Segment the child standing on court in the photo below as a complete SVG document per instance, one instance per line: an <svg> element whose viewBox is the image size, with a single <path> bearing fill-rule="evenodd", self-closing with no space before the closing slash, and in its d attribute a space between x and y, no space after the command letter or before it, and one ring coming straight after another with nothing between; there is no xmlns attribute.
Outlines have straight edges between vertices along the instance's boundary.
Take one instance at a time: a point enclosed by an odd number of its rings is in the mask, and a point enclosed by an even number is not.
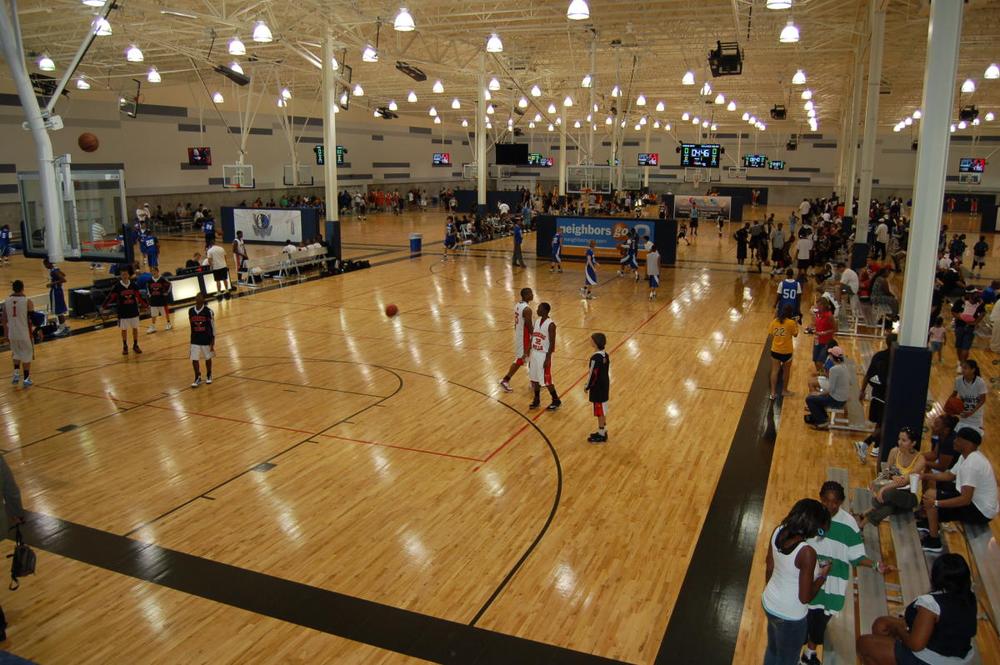
<svg viewBox="0 0 1000 665"><path fill-rule="evenodd" d="M190 355L195 375L191 388L197 388L202 382L200 361L203 357L206 362L206 384L212 384L212 359L214 355L215 329L213 312L205 303L205 293L199 292L196 297L196 305L190 308L188 313L190 325Z"/></svg>
<svg viewBox="0 0 1000 665"><path fill-rule="evenodd" d="M581 290L583 297L587 299L592 299L593 295L590 287L598 283L596 268L598 264L596 259L594 250L596 246L596 241L591 240L586 251L585 279L585 283Z"/></svg>
<svg viewBox="0 0 1000 665"><path fill-rule="evenodd" d="M943 317L938 316L929 330L929 339L932 356L937 353L938 363L943 362L942 351L945 342L946 330L944 326Z"/></svg>
<svg viewBox="0 0 1000 665"><path fill-rule="evenodd" d="M605 350L606 344L606 336L599 332L591 335L591 339L596 351L591 357L589 363L589 375L585 390L593 407L593 412L598 421L598 430L588 436L588 443L605 443L609 440L606 425L606 418L609 395L610 378L609 374L610 358Z"/></svg>
<svg viewBox="0 0 1000 665"><path fill-rule="evenodd" d="M659 286L660 268L660 255L655 244L653 244L647 254L646 261L646 270L650 288L649 297L650 301L657 296L657 290Z"/></svg>

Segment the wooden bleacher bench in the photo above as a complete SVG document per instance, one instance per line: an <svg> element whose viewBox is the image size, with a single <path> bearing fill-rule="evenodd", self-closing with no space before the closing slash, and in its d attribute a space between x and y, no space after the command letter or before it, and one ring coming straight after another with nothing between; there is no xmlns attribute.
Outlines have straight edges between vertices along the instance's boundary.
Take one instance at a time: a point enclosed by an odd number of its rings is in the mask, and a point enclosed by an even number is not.
<svg viewBox="0 0 1000 665"><path fill-rule="evenodd" d="M859 615L861 634L868 633L876 618L888 614L888 608L885 579L880 573L864 566L856 570ZM877 526L867 523L861 531L867 557L877 561L881 560L881 546L879 530ZM855 488L852 506L855 513L862 513L870 509L872 496L868 488Z"/></svg>
<svg viewBox="0 0 1000 665"><path fill-rule="evenodd" d="M979 525L963 524L965 535L974 564L973 569L975 577L977 594L983 601L994 627L1000 630L1000 546L993 535L989 525Z"/></svg>
<svg viewBox="0 0 1000 665"><path fill-rule="evenodd" d="M889 518L893 539L893 545L896 556L903 606L907 605L919 596L930 592L929 570L916 526L915 519L912 513L896 513Z"/></svg>
<svg viewBox="0 0 1000 665"><path fill-rule="evenodd" d="M858 367L852 359L848 358L844 361L849 371L850 380L848 400L843 407L828 409L830 421L829 429L864 432L869 433L874 429L867 421L864 408L859 400Z"/></svg>

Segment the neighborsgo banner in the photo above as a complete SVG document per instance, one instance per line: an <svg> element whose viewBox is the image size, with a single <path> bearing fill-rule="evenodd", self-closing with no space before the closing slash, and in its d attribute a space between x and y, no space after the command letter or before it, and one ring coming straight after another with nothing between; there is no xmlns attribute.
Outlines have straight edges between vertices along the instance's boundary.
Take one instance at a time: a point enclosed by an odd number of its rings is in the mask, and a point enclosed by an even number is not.
<svg viewBox="0 0 1000 665"><path fill-rule="evenodd" d="M693 202L697 206L699 213L699 220L714 219L720 214L727 220L731 220L731 197L725 196L694 196L676 195L674 199L675 210L674 218L689 218Z"/></svg>
<svg viewBox="0 0 1000 665"><path fill-rule="evenodd" d="M648 235L651 241L655 242L654 220L636 219L611 219L576 217L556 217L556 226L563 234L563 245L572 255L583 255L591 240L596 241L596 250L606 250L600 253L605 255L610 251L618 252L617 248L625 239L630 229L635 229L642 248L642 237Z"/></svg>

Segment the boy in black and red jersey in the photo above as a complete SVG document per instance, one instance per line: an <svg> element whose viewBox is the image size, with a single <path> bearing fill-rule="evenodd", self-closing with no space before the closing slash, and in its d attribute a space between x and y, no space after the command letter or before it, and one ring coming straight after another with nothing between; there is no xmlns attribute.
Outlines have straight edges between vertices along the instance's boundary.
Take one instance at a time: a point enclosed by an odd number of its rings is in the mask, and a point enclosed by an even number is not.
<svg viewBox="0 0 1000 665"><path fill-rule="evenodd" d="M167 319L165 329L169 331L172 327L168 303L171 286L171 282L161 275L157 266L151 268L152 279L147 286L149 300L151 321L147 333L151 334L156 332L156 321L159 316L163 316Z"/></svg>
<svg viewBox="0 0 1000 665"><path fill-rule="evenodd" d="M119 282L114 285L103 303L102 308L114 303L123 344L122 355L128 356L128 331L132 329L133 344L132 349L137 355L142 353L138 343L138 335L140 308L146 304L138 285L132 279L135 269L131 266L127 266L122 269Z"/></svg>
<svg viewBox="0 0 1000 665"><path fill-rule="evenodd" d="M196 377L190 387L197 388L202 382L200 361L203 357L206 362L206 376L205 383L212 384L212 359L214 355L215 328L213 311L205 303L205 294L200 292L196 296L196 305L190 308L188 313L190 326L190 357Z"/></svg>
<svg viewBox="0 0 1000 665"><path fill-rule="evenodd" d="M610 388L610 376L609 372L610 360L605 348L606 344L606 336L600 332L592 334L591 339L596 351L590 358L588 380L585 389L589 396L589 400L593 405L593 413L597 417L599 426L598 431L589 435L588 441L592 443L606 443L608 439L606 424L606 419Z"/></svg>

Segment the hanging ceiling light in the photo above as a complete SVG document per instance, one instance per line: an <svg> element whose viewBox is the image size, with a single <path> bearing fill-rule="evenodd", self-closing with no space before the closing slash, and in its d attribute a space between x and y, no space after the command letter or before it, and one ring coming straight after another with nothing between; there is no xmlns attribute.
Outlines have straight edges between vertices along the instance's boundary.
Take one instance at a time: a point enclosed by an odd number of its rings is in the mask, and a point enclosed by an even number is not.
<svg viewBox="0 0 1000 665"><path fill-rule="evenodd" d="M555 107L554 103L550 103L549 108L548 106L547 112L550 114L555 114L557 111L556 107Z"/></svg>
<svg viewBox="0 0 1000 665"><path fill-rule="evenodd" d="M585 20L590 18L590 12L588 4L585 0L572 0L567 10L567 18L571 20Z"/></svg>
<svg viewBox="0 0 1000 665"><path fill-rule="evenodd" d="M492 77L488 83L488 89L492 91L498 91L501 89L501 85L499 81L496 77Z"/></svg>
<svg viewBox="0 0 1000 665"><path fill-rule="evenodd" d="M616 84L612 89L611 94L613 98L616 98L621 96L621 91L620 87Z"/></svg>
<svg viewBox="0 0 1000 665"><path fill-rule="evenodd" d="M749 121L750 116L748 112L744 112L742 115L741 119L744 121Z"/></svg>
<svg viewBox="0 0 1000 665"><path fill-rule="evenodd" d="M700 119L696 116L694 117L693 117L691 122L692 122L693 125L697 125L701 123Z"/></svg>
<svg viewBox="0 0 1000 665"><path fill-rule="evenodd" d="M81 74L76 80L76 88L82 90L90 90L91 86Z"/></svg>
<svg viewBox="0 0 1000 665"><path fill-rule="evenodd" d="M458 98L454 98L451 104L451 108L457 110L461 108L461 106L460 102Z"/></svg>
<svg viewBox="0 0 1000 665"><path fill-rule="evenodd" d="M339 70L339 64L336 58L337 57L332 57L331 60L332 70L335 71Z"/></svg>
<svg viewBox="0 0 1000 665"><path fill-rule="evenodd" d="M548 126L548 131L550 131L550 132L554 131L554 126L551 122Z"/></svg>
<svg viewBox="0 0 1000 665"><path fill-rule="evenodd" d="M634 130L636 131L640 131L641 129L641 124L637 124L634 126Z"/></svg>
<svg viewBox="0 0 1000 665"><path fill-rule="evenodd" d="M534 129L535 127L536 126L534 121L529 121L528 125L529 129Z"/></svg>
<svg viewBox="0 0 1000 665"><path fill-rule="evenodd" d="M292 95L290 91L287 87L283 87L280 92L280 94L283 99L287 100L291 99Z"/></svg>
<svg viewBox="0 0 1000 665"><path fill-rule="evenodd" d="M703 128L709 128L709 124L711 124L706 120L701 123Z"/></svg>
<svg viewBox="0 0 1000 665"><path fill-rule="evenodd" d="M501 40L495 32L488 39L486 45L486 51L490 53L499 53L503 51L503 44Z"/></svg>
<svg viewBox="0 0 1000 665"><path fill-rule="evenodd" d="M995 117L994 113L992 112L987 112L984 117L985 121L990 122L994 121Z"/></svg>
<svg viewBox="0 0 1000 665"><path fill-rule="evenodd" d="M682 85L695 85L695 74L691 71L687 71L682 78Z"/></svg>
<svg viewBox="0 0 1000 665"><path fill-rule="evenodd" d="M494 114L495 110L492 104L489 104L486 109L486 113L490 115Z"/></svg>
<svg viewBox="0 0 1000 665"><path fill-rule="evenodd" d="M596 103L594 103L592 109L595 114L599 109L599 105Z"/></svg>
<svg viewBox="0 0 1000 665"><path fill-rule="evenodd" d="M681 117L681 118L683 121L687 121L690 119L690 115L688 112L684 112Z"/></svg>
<svg viewBox="0 0 1000 665"><path fill-rule="evenodd" d="M637 98L636 103L637 106L645 106L646 104L646 99L644 95L640 94Z"/></svg>
<svg viewBox="0 0 1000 665"><path fill-rule="evenodd" d="M56 67L54 62L47 54L43 54L37 63L39 70L48 72L55 71Z"/></svg>
<svg viewBox="0 0 1000 665"><path fill-rule="evenodd" d="M573 101L571 97L567 95L564 99L563 102L563 106L567 108L572 107L573 105Z"/></svg>
<svg viewBox="0 0 1000 665"><path fill-rule="evenodd" d="M273 40L272 32L271 31L264 21L257 21L252 33L252 37L253 41L261 43L267 43Z"/></svg>
<svg viewBox="0 0 1000 665"><path fill-rule="evenodd" d="M487 101L491 101L492 97L492 96L488 88L484 90L484 100Z"/></svg>
<svg viewBox="0 0 1000 665"><path fill-rule="evenodd" d="M710 130L714 132L717 131L718 127L716 123L712 123L710 127Z"/></svg>
<svg viewBox="0 0 1000 665"><path fill-rule="evenodd" d="M99 8L104 6L106 0L82 0L82 4L86 6Z"/></svg>
<svg viewBox="0 0 1000 665"><path fill-rule="evenodd" d="M579 120L578 120L574 122L574 127L575 129L579 129L581 128L581 124Z"/></svg>
<svg viewBox="0 0 1000 665"><path fill-rule="evenodd" d="M585 119L588 123L592 122L592 115L590 114L588 114Z"/></svg>
<svg viewBox="0 0 1000 665"><path fill-rule="evenodd" d="M408 103L416 103L418 100L418 98L414 91L411 90L408 94L407 99Z"/></svg>
<svg viewBox="0 0 1000 665"><path fill-rule="evenodd" d="M780 10L789 9L792 4L792 0L766 0L766 8L772 10Z"/></svg>
<svg viewBox="0 0 1000 665"><path fill-rule="evenodd" d="M438 114L435 107L431 105L428 112L431 117L436 117Z"/></svg>
<svg viewBox="0 0 1000 665"><path fill-rule="evenodd" d="M542 92L538 85L536 84L531 87L530 92L531 96L536 98L540 96L541 96Z"/></svg>
<svg viewBox="0 0 1000 665"><path fill-rule="evenodd" d="M613 122L612 118L609 115L607 118L606 116L605 125L606 125L610 126Z"/></svg>
<svg viewBox="0 0 1000 665"><path fill-rule="evenodd" d="M714 103L718 105L721 105L725 103L725 99L724 94L720 93L714 98Z"/></svg>
<svg viewBox="0 0 1000 665"><path fill-rule="evenodd" d="M394 28L396 31L407 32L415 30L415 23L412 16L405 7L399 9L399 11L394 20Z"/></svg>
<svg viewBox="0 0 1000 665"><path fill-rule="evenodd" d="M461 126L464 127L468 127L468 121L467 119L463 119L461 122Z"/></svg>
<svg viewBox="0 0 1000 665"><path fill-rule="evenodd" d="M912 126L913 122L913 120L911 117L907 117L903 122L905 126Z"/></svg>
<svg viewBox="0 0 1000 665"><path fill-rule="evenodd" d="M799 69L795 73L792 78L792 83L795 85L802 85L806 83L806 76L803 70Z"/></svg>
<svg viewBox="0 0 1000 665"><path fill-rule="evenodd" d="M561 117L557 117L555 120L556 127L561 125Z"/></svg>
<svg viewBox="0 0 1000 665"><path fill-rule="evenodd" d="M162 79L161 76L155 66L153 66L148 70L147 77L147 81L150 83L160 83Z"/></svg>
<svg viewBox="0 0 1000 665"><path fill-rule="evenodd" d="M654 120L654 122L652 126L653 129L659 129L661 125L659 121L658 120Z"/></svg>
<svg viewBox="0 0 1000 665"><path fill-rule="evenodd" d="M671 126L668 122L664 127L665 131L669 131L671 130Z"/></svg>
<svg viewBox="0 0 1000 665"><path fill-rule="evenodd" d="M655 110L658 112L664 112L665 108L665 105L663 101L658 101L657 106L656 104Z"/></svg>
<svg viewBox="0 0 1000 665"><path fill-rule="evenodd" d="M996 79L1000 79L1000 67L997 63L993 63L988 66L984 73L984 78L992 80Z"/></svg>
<svg viewBox="0 0 1000 665"><path fill-rule="evenodd" d="M224 103L224 98L221 92L215 92L212 97L212 101L216 104L220 104Z"/></svg>
<svg viewBox="0 0 1000 665"><path fill-rule="evenodd" d="M112 29L111 25L107 19L99 16L92 21L92 29L96 36L112 36Z"/></svg>
<svg viewBox="0 0 1000 665"><path fill-rule="evenodd" d="M349 100L347 91L345 90L341 95L339 99L340 104L341 106L345 106L347 105ZM335 112L337 112L336 109L338 107L335 107Z"/></svg>
<svg viewBox="0 0 1000 665"><path fill-rule="evenodd" d="M141 62L144 60L144 56L142 52L136 45L132 44L126 51L126 60L129 62Z"/></svg>
<svg viewBox="0 0 1000 665"><path fill-rule="evenodd" d="M647 124L647 120L646 116L642 116L640 119L638 124L641 126L645 126Z"/></svg>
<svg viewBox="0 0 1000 665"><path fill-rule="evenodd" d="M535 123L536 122L540 122L542 121L542 117L540 113L536 113L536 114L533 119Z"/></svg>
<svg viewBox="0 0 1000 665"><path fill-rule="evenodd" d="M736 110L737 107L735 101L731 100L730 100L727 106L727 110L731 112Z"/></svg>
<svg viewBox="0 0 1000 665"><path fill-rule="evenodd" d="M912 117L915 120L919 120L922 116L922 112L918 109L913 112Z"/></svg>
<svg viewBox="0 0 1000 665"><path fill-rule="evenodd" d="M353 90L353 95L356 97L361 97L364 95L364 91L360 83L356 84Z"/></svg>
<svg viewBox="0 0 1000 665"><path fill-rule="evenodd" d="M581 82L581 87L586 88L590 88L592 85L592 76L588 72L583 78Z"/></svg>
<svg viewBox="0 0 1000 665"><path fill-rule="evenodd" d="M382 114L378 108L376 108L373 112L373 117L379 118L382 117Z"/></svg>
<svg viewBox="0 0 1000 665"><path fill-rule="evenodd" d="M701 88L700 92L702 96L707 96L711 94L712 90L710 83L706 81Z"/></svg>
<svg viewBox="0 0 1000 665"><path fill-rule="evenodd" d="M246 48L244 43L240 40L238 36L234 36L228 43L228 52L232 55L241 56L246 54Z"/></svg>
<svg viewBox="0 0 1000 665"><path fill-rule="evenodd" d="M811 100L806 102L803 106L803 108L807 111L811 110L815 107L814 106L813 102Z"/></svg>
<svg viewBox="0 0 1000 665"><path fill-rule="evenodd" d="M378 62L378 55L377 51L374 47L369 44L367 44L364 49L362 55L362 62L374 63Z"/></svg>
<svg viewBox="0 0 1000 665"><path fill-rule="evenodd" d="M244 74L244 71L239 63L233 60L229 65L229 69L239 74Z"/></svg>
<svg viewBox="0 0 1000 665"><path fill-rule="evenodd" d="M441 124L441 122L442 122L440 117L435 117L434 120L434 124Z"/></svg>
<svg viewBox="0 0 1000 665"><path fill-rule="evenodd" d="M803 90L800 96L802 100L811 100L812 98L812 92L810 89L807 89Z"/></svg>
<svg viewBox="0 0 1000 665"><path fill-rule="evenodd" d="M975 83L972 79L966 79L963 83L961 87L961 93L971 93L975 92L976 88Z"/></svg>
<svg viewBox="0 0 1000 665"><path fill-rule="evenodd" d="M748 123L752 125L756 125L758 121L757 120L755 116L751 115L748 120Z"/></svg>
<svg viewBox="0 0 1000 665"><path fill-rule="evenodd" d="M807 111L807 117L811 119L816 117L816 113L815 109L811 109Z"/></svg>
<svg viewBox="0 0 1000 665"><path fill-rule="evenodd" d="M432 92L437 93L435 94L440 94L444 92L444 88L443 84L440 80L436 80L432 87Z"/></svg>
<svg viewBox="0 0 1000 665"><path fill-rule="evenodd" d="M962 130L966 129L968 125L967 125L966 121L962 120L958 123L957 127Z"/></svg>
<svg viewBox="0 0 1000 665"><path fill-rule="evenodd" d="M799 31L792 21L788 21L786 25L782 30L779 37L779 42L784 43L795 43L799 41L800 37Z"/></svg>
<svg viewBox="0 0 1000 665"><path fill-rule="evenodd" d="M522 109L526 108L528 105L528 101L526 97L522 96L517 102L517 106Z"/></svg>
<svg viewBox="0 0 1000 665"><path fill-rule="evenodd" d="M287 106L287 101L282 98L279 96L276 103L278 108L283 108ZM378 113L376 109L376 114Z"/></svg>
<svg viewBox="0 0 1000 665"><path fill-rule="evenodd" d="M390 100L388 104L388 109L391 111L396 111L398 110L398 106L395 100Z"/></svg>
<svg viewBox="0 0 1000 665"><path fill-rule="evenodd" d="M949 130L950 128L950 132L953 133L956 131L956 126L955 124L951 124Z"/></svg>

